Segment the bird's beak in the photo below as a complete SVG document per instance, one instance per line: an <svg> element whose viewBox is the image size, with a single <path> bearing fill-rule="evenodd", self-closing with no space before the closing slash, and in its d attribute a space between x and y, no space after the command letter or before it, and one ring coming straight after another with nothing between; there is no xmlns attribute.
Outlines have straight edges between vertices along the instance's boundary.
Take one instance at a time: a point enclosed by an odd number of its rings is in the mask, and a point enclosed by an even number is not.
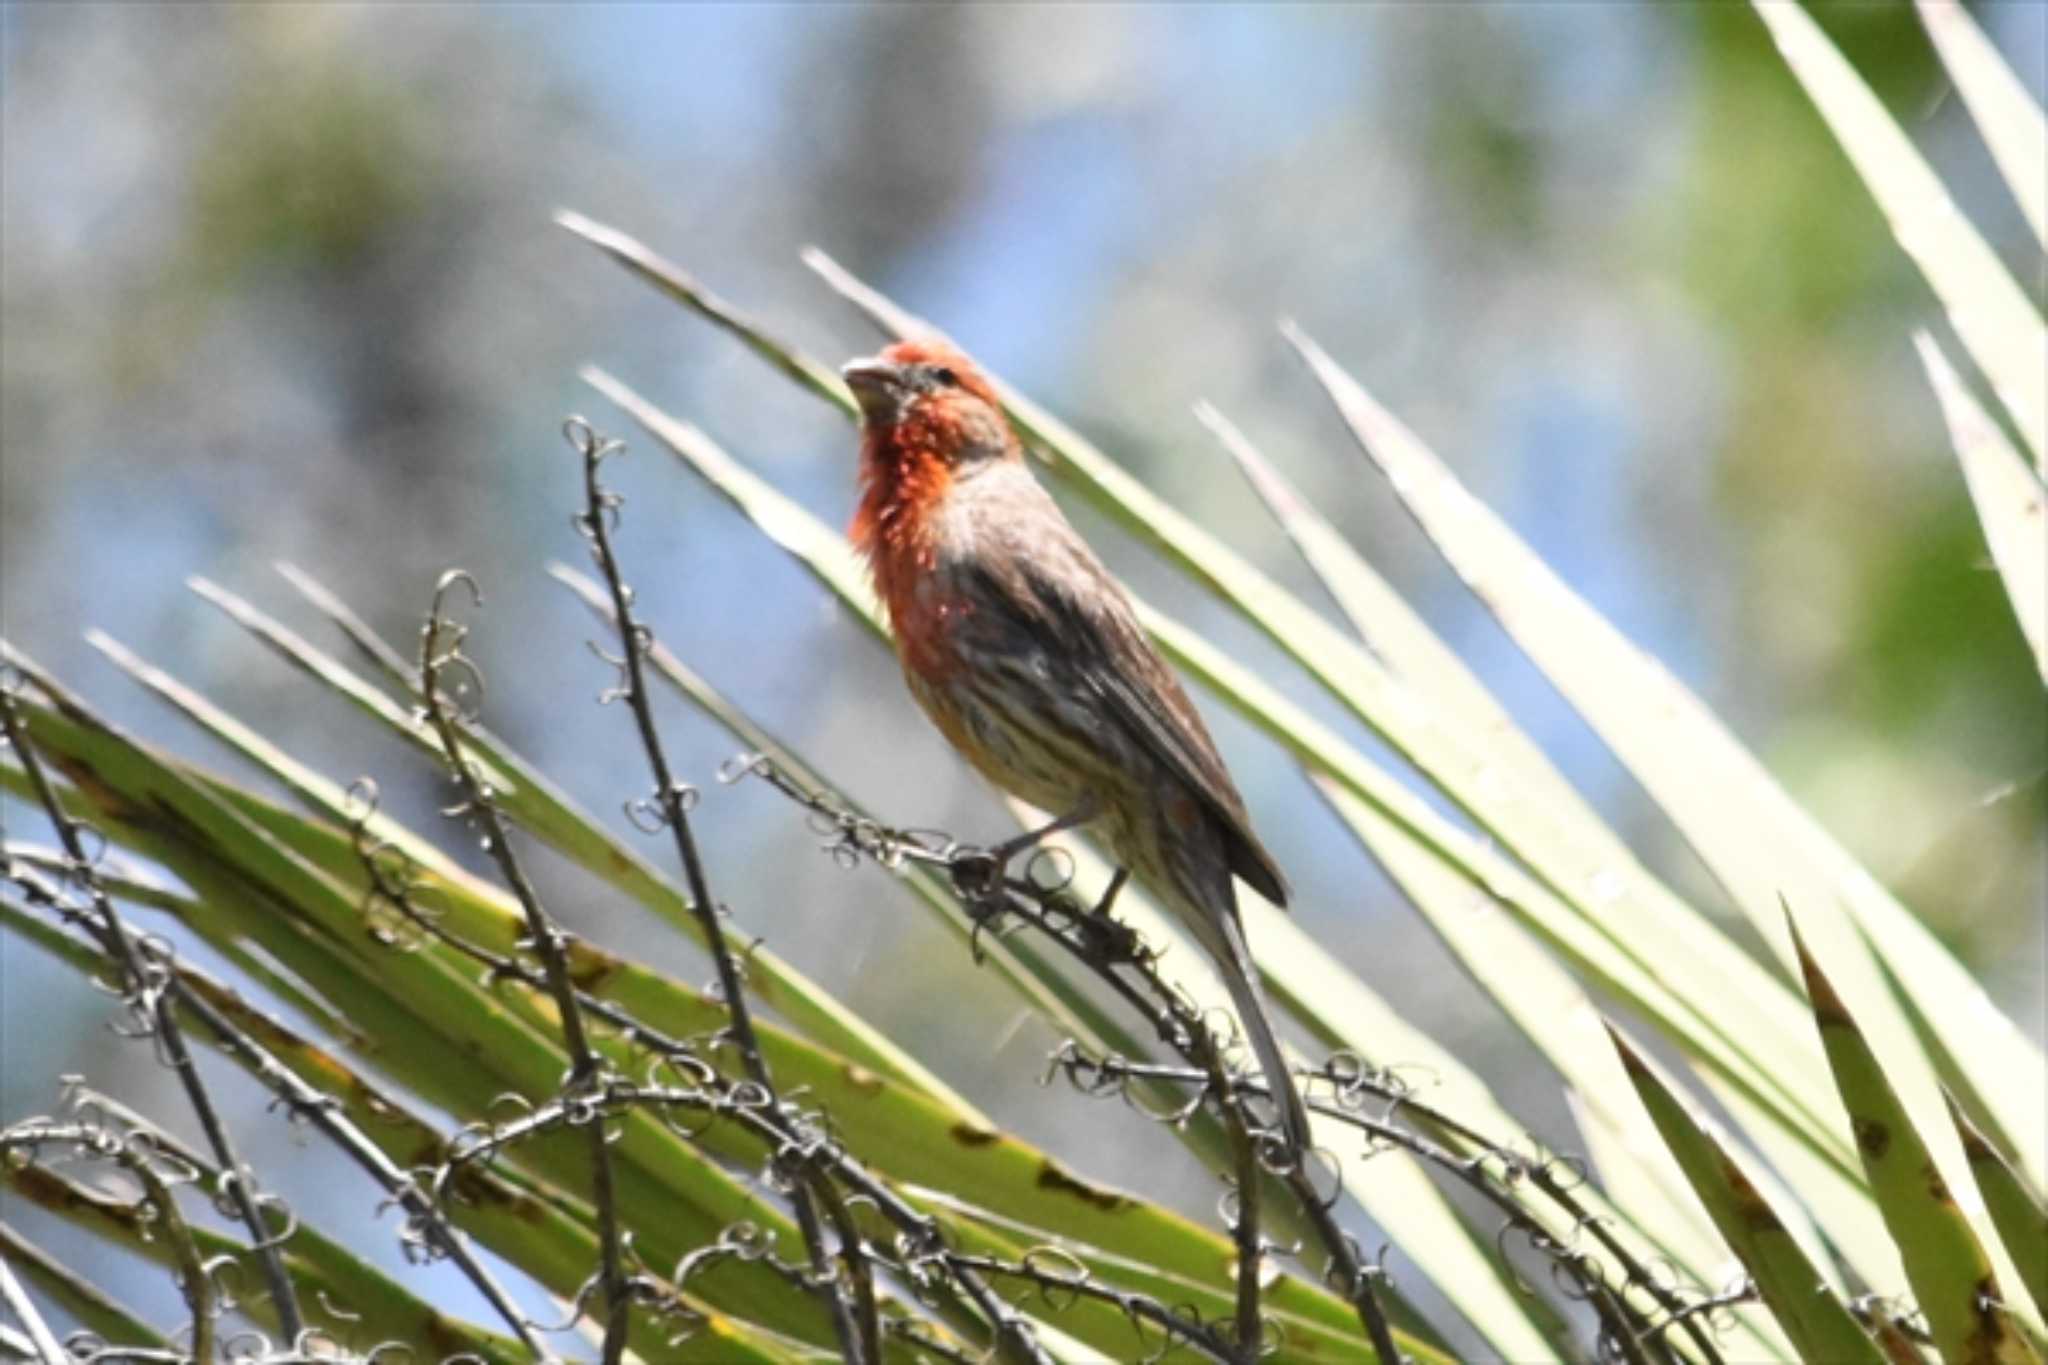
<svg viewBox="0 0 2048 1365"><path fill-rule="evenodd" d="M880 418L893 417L907 391L902 372L897 365L876 356L854 360L842 366L841 373L865 415Z"/></svg>

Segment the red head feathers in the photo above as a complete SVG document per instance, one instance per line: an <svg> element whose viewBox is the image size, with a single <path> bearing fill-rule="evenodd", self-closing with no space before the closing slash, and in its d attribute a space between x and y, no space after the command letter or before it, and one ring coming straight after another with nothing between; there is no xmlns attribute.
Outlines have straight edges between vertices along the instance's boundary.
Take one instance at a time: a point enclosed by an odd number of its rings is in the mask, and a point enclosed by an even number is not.
<svg viewBox="0 0 2048 1365"><path fill-rule="evenodd" d="M1021 446L1004 416L993 386L966 355L942 341L904 341L889 346L877 356L849 363L842 371L862 411L861 500L850 534L883 577L888 573L883 561L916 552L923 522L965 468L981 460L1021 458Z"/></svg>

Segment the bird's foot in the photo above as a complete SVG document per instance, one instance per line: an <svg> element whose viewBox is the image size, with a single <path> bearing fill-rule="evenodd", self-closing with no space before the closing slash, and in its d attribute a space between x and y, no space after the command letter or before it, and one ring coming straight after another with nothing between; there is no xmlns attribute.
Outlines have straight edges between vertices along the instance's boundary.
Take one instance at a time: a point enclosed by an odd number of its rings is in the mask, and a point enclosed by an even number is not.
<svg viewBox="0 0 2048 1365"><path fill-rule="evenodd" d="M979 906L984 913L1000 909L999 901L1005 872L1005 862L998 858L996 851L967 847L955 851L948 863L948 869L955 888L974 912Z"/></svg>
<svg viewBox="0 0 2048 1365"><path fill-rule="evenodd" d="M1105 892L1095 905L1079 922L1081 929L1095 949L1112 961L1136 961L1144 955L1145 945L1135 930L1113 916L1112 912L1115 901L1129 878L1129 869L1119 866Z"/></svg>
<svg viewBox="0 0 2048 1365"><path fill-rule="evenodd" d="M1040 827L988 848L962 845L956 848L948 860L950 872L956 888L970 903L988 901L997 897L1010 864L1020 855L1035 849L1052 835L1088 823L1100 813L1100 803L1091 793L1068 813Z"/></svg>

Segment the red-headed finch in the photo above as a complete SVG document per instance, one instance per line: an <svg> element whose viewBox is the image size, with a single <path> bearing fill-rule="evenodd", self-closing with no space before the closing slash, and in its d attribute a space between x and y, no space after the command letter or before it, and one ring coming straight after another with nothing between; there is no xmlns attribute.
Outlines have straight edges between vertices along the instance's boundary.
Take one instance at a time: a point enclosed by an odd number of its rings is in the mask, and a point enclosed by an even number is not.
<svg viewBox="0 0 2048 1365"><path fill-rule="evenodd" d="M1129 599L1032 475L991 385L967 357L944 345L906 341L842 370L862 409L861 496L852 531L888 612L905 677L915 698L953 746L997 786L1058 817L1058 829L1096 823L1123 866L1175 913L1215 962L1271 1088L1288 1138L1300 1152L1309 1146L1306 1116L1269 1023L1240 924L1233 873L1277 905L1287 900L1286 881L1251 829L1247 812L1196 710L1146 634Z"/></svg>

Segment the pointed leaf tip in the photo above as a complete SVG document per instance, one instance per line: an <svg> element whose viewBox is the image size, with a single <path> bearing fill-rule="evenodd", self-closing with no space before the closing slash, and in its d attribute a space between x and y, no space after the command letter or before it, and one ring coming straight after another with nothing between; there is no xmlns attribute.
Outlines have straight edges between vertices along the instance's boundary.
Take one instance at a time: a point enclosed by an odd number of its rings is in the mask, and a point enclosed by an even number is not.
<svg viewBox="0 0 2048 1365"><path fill-rule="evenodd" d="M1855 1028L1854 1019L1830 981L1807 947L1787 906L1785 910L1787 926L1799 961L1810 1005L1817 1022L1823 1026L1844 1025Z"/></svg>
<svg viewBox="0 0 2048 1365"><path fill-rule="evenodd" d="M1600 1022L1616 1050L1622 1065L1632 1078L1650 1078L1652 1074L1646 1063L1614 1023L1603 1017Z"/></svg>

